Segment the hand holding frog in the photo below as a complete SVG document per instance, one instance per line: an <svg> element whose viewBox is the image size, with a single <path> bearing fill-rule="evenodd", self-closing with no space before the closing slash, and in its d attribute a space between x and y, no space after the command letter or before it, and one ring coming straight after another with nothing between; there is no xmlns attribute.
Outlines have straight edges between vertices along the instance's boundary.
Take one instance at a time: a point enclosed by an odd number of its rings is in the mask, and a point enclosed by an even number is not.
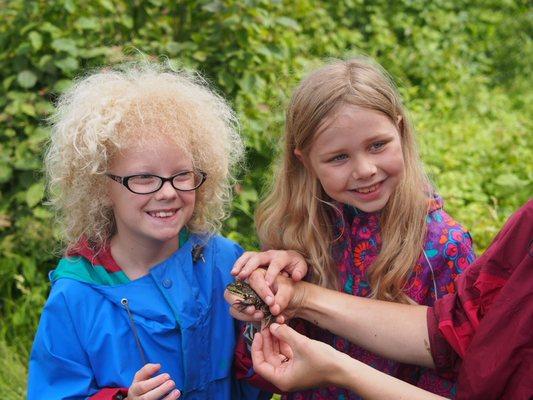
<svg viewBox="0 0 533 400"><path fill-rule="evenodd" d="M294 282L300 281L307 273L308 267L304 257L298 252L291 250L270 250L262 252L245 252L235 263L231 272L238 280L244 280L250 277L250 282L254 290L259 296L271 309L272 315L277 315L285 308L287 304L277 304L278 296L274 294L274 289L276 277L280 275L286 276L290 276ZM265 317L264 312L256 307L251 306L246 308L241 308L239 316L233 315L239 319L249 321L256 321ZM226 300L234 305L235 298L225 295ZM251 278L254 271L265 269L266 273L257 273Z"/></svg>
<svg viewBox="0 0 533 400"><path fill-rule="evenodd" d="M303 256L298 252L291 250L270 250L262 252L245 252L235 263L231 272L237 279L244 280L250 277L253 271L259 268L266 268L265 282L262 291L269 291L268 287L273 283L276 277L280 274L291 277L295 281L300 281L306 274L308 270L307 264ZM270 295L274 294L270 291Z"/></svg>
<svg viewBox="0 0 533 400"><path fill-rule="evenodd" d="M277 322L282 323L293 317L305 298L306 288L307 282L295 282L289 278L282 275L277 276L271 286L267 285L265 278L267 271L260 268L252 272L248 280L249 285L241 283L236 283L229 285L224 295L227 302L232 305L230 311L233 317L242 321L248 321L257 322L265 318L268 318L268 314L275 316ZM242 305L249 306L243 308Z"/></svg>

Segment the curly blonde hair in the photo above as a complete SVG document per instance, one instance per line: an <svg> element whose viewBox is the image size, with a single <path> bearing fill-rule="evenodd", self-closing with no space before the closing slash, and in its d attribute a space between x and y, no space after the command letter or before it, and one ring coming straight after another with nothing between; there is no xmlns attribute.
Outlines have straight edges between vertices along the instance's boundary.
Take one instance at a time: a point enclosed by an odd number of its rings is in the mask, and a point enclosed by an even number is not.
<svg viewBox="0 0 533 400"><path fill-rule="evenodd" d="M382 244L381 251L368 272L373 298L408 303L414 302L403 292L405 283L423 249L426 230L425 220L428 209L428 198L431 194L431 185L423 169L418 153L413 131L403 104L394 84L386 72L373 61L362 57L344 61L335 61L315 71L302 81L293 94L286 116L285 147L279 166L266 197L258 207L256 214L256 225L261 243L265 248L294 249L305 255L312 272L310 280L322 286L338 289L338 269L331 254L331 248L337 239L334 235L333 219L339 212L318 181L295 156L294 150L298 148L306 158L324 119L334 114L344 105L351 105L381 112L393 122L399 131L405 167L402 180L395 190L381 214L381 226Z"/></svg>
<svg viewBox="0 0 533 400"><path fill-rule="evenodd" d="M194 167L207 173L207 181L197 190L194 214L186 226L191 232L209 234L217 232L226 216L234 181L233 169L243 157L244 149L235 115L225 100L211 90L205 81L197 74L173 71L170 67L153 63L121 64L97 71L77 80L71 88L59 97L56 112L51 119L52 131L50 143L45 155L45 164L51 205L55 208L62 237L68 251L83 238L96 247L104 245L114 233L116 228L112 209L106 192L105 173L116 152L133 144L138 146L147 141L169 139L191 156Z"/></svg>

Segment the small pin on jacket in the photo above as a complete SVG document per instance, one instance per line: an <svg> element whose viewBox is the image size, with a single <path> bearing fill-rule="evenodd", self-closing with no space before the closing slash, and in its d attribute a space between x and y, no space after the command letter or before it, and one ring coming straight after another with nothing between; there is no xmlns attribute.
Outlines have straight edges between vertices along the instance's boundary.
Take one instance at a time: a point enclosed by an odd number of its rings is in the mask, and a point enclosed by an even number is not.
<svg viewBox="0 0 533 400"><path fill-rule="evenodd" d="M201 258L202 262L205 262L205 259L203 254L204 248L204 246L197 244L195 245L194 245L191 252L192 256L193 262L198 262Z"/></svg>

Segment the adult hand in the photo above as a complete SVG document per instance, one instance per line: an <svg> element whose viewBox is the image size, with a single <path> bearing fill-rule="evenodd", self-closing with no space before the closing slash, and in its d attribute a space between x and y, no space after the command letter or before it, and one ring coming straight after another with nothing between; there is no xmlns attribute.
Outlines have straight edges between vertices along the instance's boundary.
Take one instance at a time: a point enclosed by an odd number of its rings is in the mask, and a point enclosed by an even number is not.
<svg viewBox="0 0 533 400"><path fill-rule="evenodd" d="M267 329L255 334L251 352L254 370L260 375L284 391L291 391L330 384L331 378L336 372L336 359L345 356L324 343L310 339L298 333L288 326L274 323Z"/></svg>
<svg viewBox="0 0 533 400"><path fill-rule="evenodd" d="M306 275L308 268L307 264L303 256L298 252L291 250L270 250L262 252L244 252L241 256L235 263L231 272L237 279L244 280L248 278L255 269L262 267L267 269L267 273L265 279L268 284L272 284L277 276L281 273L291 277L295 281L299 281Z"/></svg>
<svg viewBox="0 0 533 400"><path fill-rule="evenodd" d="M181 394L179 390L175 388L175 382L171 380L169 374L165 373L152 377L161 368L161 364L154 364L148 363L138 370L128 391L127 400L174 400L179 398Z"/></svg>
<svg viewBox="0 0 533 400"><path fill-rule="evenodd" d="M305 298L306 288L309 284L305 282L295 282L289 278L281 275L278 275L270 287L266 281L266 270L260 268L252 272L248 280L250 285L259 296L268 306L272 315L277 316L277 322L282 323L293 317L301 305ZM256 322L261 321L264 317L263 313L252 306L250 306L243 310L239 310L238 307L231 307L230 312L233 317L241 321ZM241 298L237 295L226 290L224 294L225 300L232 305L237 303Z"/></svg>
<svg viewBox="0 0 533 400"><path fill-rule="evenodd" d="M242 299L242 298L226 289L224 292L224 298L229 305L230 303L230 308L229 310L232 317L238 320L246 322L254 322L260 324L260 321L265 317L262 311L258 310L252 305L249 306L243 309L241 307L237 306Z"/></svg>
<svg viewBox="0 0 533 400"><path fill-rule="evenodd" d="M304 300L306 291L305 288L308 283L304 282L295 282L290 278L280 275L277 276L271 285L267 284L265 270L261 269L256 269L250 276L248 280L249 284L268 306L272 315L277 316L277 323L283 323L295 316L296 313Z"/></svg>

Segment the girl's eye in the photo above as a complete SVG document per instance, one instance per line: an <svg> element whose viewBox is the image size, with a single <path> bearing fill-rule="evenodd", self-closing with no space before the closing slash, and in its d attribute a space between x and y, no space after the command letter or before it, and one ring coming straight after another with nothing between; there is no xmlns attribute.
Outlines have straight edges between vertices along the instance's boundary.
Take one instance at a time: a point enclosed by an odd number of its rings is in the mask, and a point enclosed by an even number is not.
<svg viewBox="0 0 533 400"><path fill-rule="evenodd" d="M150 185L158 181L159 178L155 176L151 175L135 175L137 176L132 176L129 181L130 184L137 185Z"/></svg>
<svg viewBox="0 0 533 400"><path fill-rule="evenodd" d="M328 162L333 162L345 160L349 156L346 154L341 154L337 155L328 160Z"/></svg>
<svg viewBox="0 0 533 400"><path fill-rule="evenodd" d="M175 181L173 182L182 182L190 180L195 177L192 171L185 171L174 176L173 180Z"/></svg>
<svg viewBox="0 0 533 400"><path fill-rule="evenodd" d="M382 141L378 142L376 142L371 144L370 147L370 151L375 152L377 152L383 149L386 144L386 142Z"/></svg>

